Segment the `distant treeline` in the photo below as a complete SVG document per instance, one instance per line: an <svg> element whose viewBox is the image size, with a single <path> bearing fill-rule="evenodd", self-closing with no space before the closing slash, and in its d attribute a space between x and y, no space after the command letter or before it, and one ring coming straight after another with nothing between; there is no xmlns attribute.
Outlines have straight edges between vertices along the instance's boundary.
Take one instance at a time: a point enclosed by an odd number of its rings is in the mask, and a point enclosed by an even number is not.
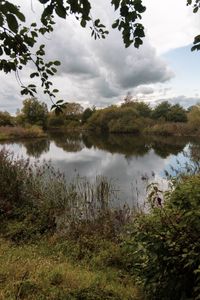
<svg viewBox="0 0 200 300"><path fill-rule="evenodd" d="M86 130L98 132L117 133L147 134L170 135L200 135L200 105L195 105L190 107L186 110L181 105L177 104L172 105L167 100L160 103L153 108L148 104L144 102L125 99L121 105L112 105L102 109L92 108L88 108L84 109L80 104L75 102L65 103L63 110L60 114L57 114L53 111L48 111L46 104L34 98L24 100L22 109L17 111L16 117L12 117L8 112L0 112L0 126L20 126L24 127L36 125L42 127L43 129L54 128L62 128L68 130Z"/></svg>

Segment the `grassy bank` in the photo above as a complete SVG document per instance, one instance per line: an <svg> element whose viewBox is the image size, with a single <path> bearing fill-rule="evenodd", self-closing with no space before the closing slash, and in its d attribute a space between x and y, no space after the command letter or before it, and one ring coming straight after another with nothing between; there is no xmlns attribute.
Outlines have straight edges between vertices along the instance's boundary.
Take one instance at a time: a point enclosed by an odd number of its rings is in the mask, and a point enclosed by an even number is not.
<svg viewBox="0 0 200 300"><path fill-rule="evenodd" d="M62 244L56 243L53 239L48 239L32 244L15 245L1 238L0 243L0 262L1 266L0 279L0 299L61 299L97 299L141 299L137 289L135 288L134 283L131 279L124 275L119 273L117 269L105 267L101 268L93 267L85 262L82 263L73 261L67 255L61 251Z"/></svg>
<svg viewBox="0 0 200 300"><path fill-rule="evenodd" d="M126 207L118 208L113 204L116 196L111 182L102 177L98 177L92 184L85 178L76 178L69 183L63 175L46 162L42 165L35 164L31 166L29 160L15 160L9 152L3 149L0 153L0 267L0 299L83 299L87 300L110 299L117 300L146 299L180 300L193 299L198 300L200 295L200 243L199 239L200 233L199 217L200 213L200 178L198 174L182 175L174 181L173 188L163 195L164 199L160 199L158 187L153 184L149 190L148 213L138 211L133 213Z"/></svg>
<svg viewBox="0 0 200 300"><path fill-rule="evenodd" d="M31 166L28 160L14 160L10 153L4 150L0 154L0 219L1 223L0 234L0 299L110 299L142 299L133 279L121 266L120 250L121 236L122 231L129 218L129 211L125 208L117 210L111 205L114 197L112 184L102 177L97 177L93 185L84 178L77 178L69 183L61 173L57 172L48 164Z"/></svg>
<svg viewBox="0 0 200 300"><path fill-rule="evenodd" d="M26 128L21 127L19 126L13 127L5 126L1 126L0 129L0 142L1 140L14 139L18 139L31 138L35 138L46 137L46 135L42 129L40 127L36 126L30 126Z"/></svg>

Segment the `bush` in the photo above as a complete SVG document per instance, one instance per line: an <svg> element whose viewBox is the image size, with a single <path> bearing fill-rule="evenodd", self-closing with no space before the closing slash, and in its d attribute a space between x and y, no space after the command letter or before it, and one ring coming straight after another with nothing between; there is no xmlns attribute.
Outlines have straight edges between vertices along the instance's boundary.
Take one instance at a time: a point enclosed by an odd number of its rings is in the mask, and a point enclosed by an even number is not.
<svg viewBox="0 0 200 300"><path fill-rule="evenodd" d="M165 300L176 299L199 299L200 293L200 242L199 238L200 234L200 224L199 220L200 212L200 176L198 175L182 179L177 185L172 192L168 192L165 196L165 202L163 206L158 207L154 206L156 200L155 191L151 195L151 200L152 208L148 214L138 213L133 223L130 228L130 233L123 247L124 255L124 264L129 272L137 276L139 283L142 283L148 299L161 299Z"/></svg>
<svg viewBox="0 0 200 300"><path fill-rule="evenodd" d="M7 139L26 138L33 138L46 137L46 135L41 128L35 125L33 126L28 126L25 128L19 126L15 127L10 127L6 126L4 127L0 127L0 139Z"/></svg>
<svg viewBox="0 0 200 300"><path fill-rule="evenodd" d="M197 105L193 107L192 108L188 114L188 121L189 125L194 129L192 130L198 130L200 126L200 110L198 105Z"/></svg>
<svg viewBox="0 0 200 300"><path fill-rule="evenodd" d="M13 119L9 113L5 111L6 112L1 112L0 110L0 126L13 126L14 124Z"/></svg>
<svg viewBox="0 0 200 300"><path fill-rule="evenodd" d="M64 123L65 119L64 119L63 115L58 115L58 116L52 113L52 114L49 115L48 122L48 127L59 127L64 125Z"/></svg>
<svg viewBox="0 0 200 300"><path fill-rule="evenodd" d="M151 127L145 128L144 131L147 134L159 135L164 136L189 136L194 134L194 130L186 123L179 123L171 122L167 122L165 123L160 123L156 124Z"/></svg>

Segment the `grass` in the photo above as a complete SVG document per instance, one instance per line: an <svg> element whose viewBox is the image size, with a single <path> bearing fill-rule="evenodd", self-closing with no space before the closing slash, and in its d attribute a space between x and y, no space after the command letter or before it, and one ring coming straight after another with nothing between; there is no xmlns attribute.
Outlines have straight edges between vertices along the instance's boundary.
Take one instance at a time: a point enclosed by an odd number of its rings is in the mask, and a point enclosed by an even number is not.
<svg viewBox="0 0 200 300"><path fill-rule="evenodd" d="M31 138L35 138L46 137L46 135L40 127L36 126L32 126L27 128L19 127L20 126L13 127L5 126L1 126L0 129L0 142L1 140L12 139Z"/></svg>
<svg viewBox="0 0 200 300"><path fill-rule="evenodd" d="M31 165L30 160L14 159L11 153L3 149L0 153L0 220L1 224L0 231L0 299L56 299L60 300L75 299L91 300L106 299L130 299L139 299L139 291L135 286L133 278L121 267L120 236L124 226L128 220L129 215L126 209L118 209L112 206L113 190L112 184L103 177L97 177L93 183L88 182L86 178L76 178L71 182L67 182L63 174L56 170L48 163Z"/></svg>
<svg viewBox="0 0 200 300"><path fill-rule="evenodd" d="M0 153L0 299L17 299L92 300L122 300L161 299L165 300L174 299L199 299L200 292L199 225L200 178L198 168L196 175L182 172L174 182L170 190L163 194L163 201L158 194L158 189L157 185L151 185L147 199L149 204L148 214L141 210L135 211L134 215L125 207L121 208L112 205L114 187L105 177L97 177L95 182L91 183L85 178L77 178L71 182L66 181L64 175L57 171L48 163L40 164L36 162L32 165L29 160L16 159L4 148Z"/></svg>
<svg viewBox="0 0 200 300"><path fill-rule="evenodd" d="M138 289L135 286L132 278L122 274L118 269L107 267L103 269L99 269L84 262L80 264L73 262L69 255L63 254L58 246L58 242L54 243L51 239L46 239L34 244L15 245L4 239L0 239L0 300L9 299L64 299L120 299L127 300L141 299Z"/></svg>
<svg viewBox="0 0 200 300"><path fill-rule="evenodd" d="M173 188L163 194L164 198L161 202L158 193L157 185L151 185L149 192L149 212L139 211L134 213L134 217L126 207L118 208L112 205L113 194L114 190L111 183L103 177L98 177L92 184L83 178L77 178L71 182L67 182L63 174L56 170L49 163L31 165L30 160L16 159L4 148L0 153L0 300L23 299L31 300L35 299L70 300L122 300L161 299L165 300L174 299L199 299L200 292L199 259L200 246L199 239L200 228L199 224L200 178L199 174L192 176L183 173L174 181ZM138 285L142 288L142 293Z"/></svg>

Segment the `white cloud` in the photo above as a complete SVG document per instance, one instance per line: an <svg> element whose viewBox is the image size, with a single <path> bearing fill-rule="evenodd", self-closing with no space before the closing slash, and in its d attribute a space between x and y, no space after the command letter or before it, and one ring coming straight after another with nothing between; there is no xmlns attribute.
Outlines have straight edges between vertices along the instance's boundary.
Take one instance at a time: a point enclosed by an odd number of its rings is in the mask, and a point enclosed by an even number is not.
<svg viewBox="0 0 200 300"><path fill-rule="evenodd" d="M161 53L168 51L172 49L180 47L185 46L192 43L195 35L199 33L199 15L192 12L192 6L186 6L186 1L180 0L169 0L165 1L157 0L143 0L147 8L146 12L144 14L144 23L146 28L146 32L149 39L158 52Z"/></svg>
<svg viewBox="0 0 200 300"><path fill-rule="evenodd" d="M144 15L144 22L147 28L148 38L145 39L144 44L138 51L133 46L125 49L122 41L121 34L116 30L110 30L110 33L106 40L94 41L90 36L90 31L86 29L81 28L77 21L72 17L67 18L67 20L58 20L56 24L55 31L52 35L43 41L47 46L47 58L54 60L61 60L62 64L57 75L53 80L56 86L60 89L59 98L69 101L78 101L85 105L94 105L101 106L116 103L121 100L128 91L141 95L145 100L150 94L150 99L161 94L155 88L160 84L164 84L170 80L174 75L164 59L160 57L157 53L166 51L174 47L178 47L189 43L196 29L196 19L182 0L169 0L164 2L159 0L143 0L147 5L147 11ZM2 101L4 107L13 112L20 106L19 97L19 88L12 82L12 89L7 79L2 79L0 86L4 91ZM92 0L94 18L100 16L105 24L110 27L112 22L115 18L113 9L106 0L96 3L96 1ZM32 18L34 22L38 17L36 12L40 11L41 7L37 2L33 2L35 14L31 9L30 3L23 5L29 20ZM26 71L22 77L25 82L28 80ZM40 100L45 101L46 97L42 96ZM14 0L20 4L20 1ZM10 89L13 96L10 95Z"/></svg>

